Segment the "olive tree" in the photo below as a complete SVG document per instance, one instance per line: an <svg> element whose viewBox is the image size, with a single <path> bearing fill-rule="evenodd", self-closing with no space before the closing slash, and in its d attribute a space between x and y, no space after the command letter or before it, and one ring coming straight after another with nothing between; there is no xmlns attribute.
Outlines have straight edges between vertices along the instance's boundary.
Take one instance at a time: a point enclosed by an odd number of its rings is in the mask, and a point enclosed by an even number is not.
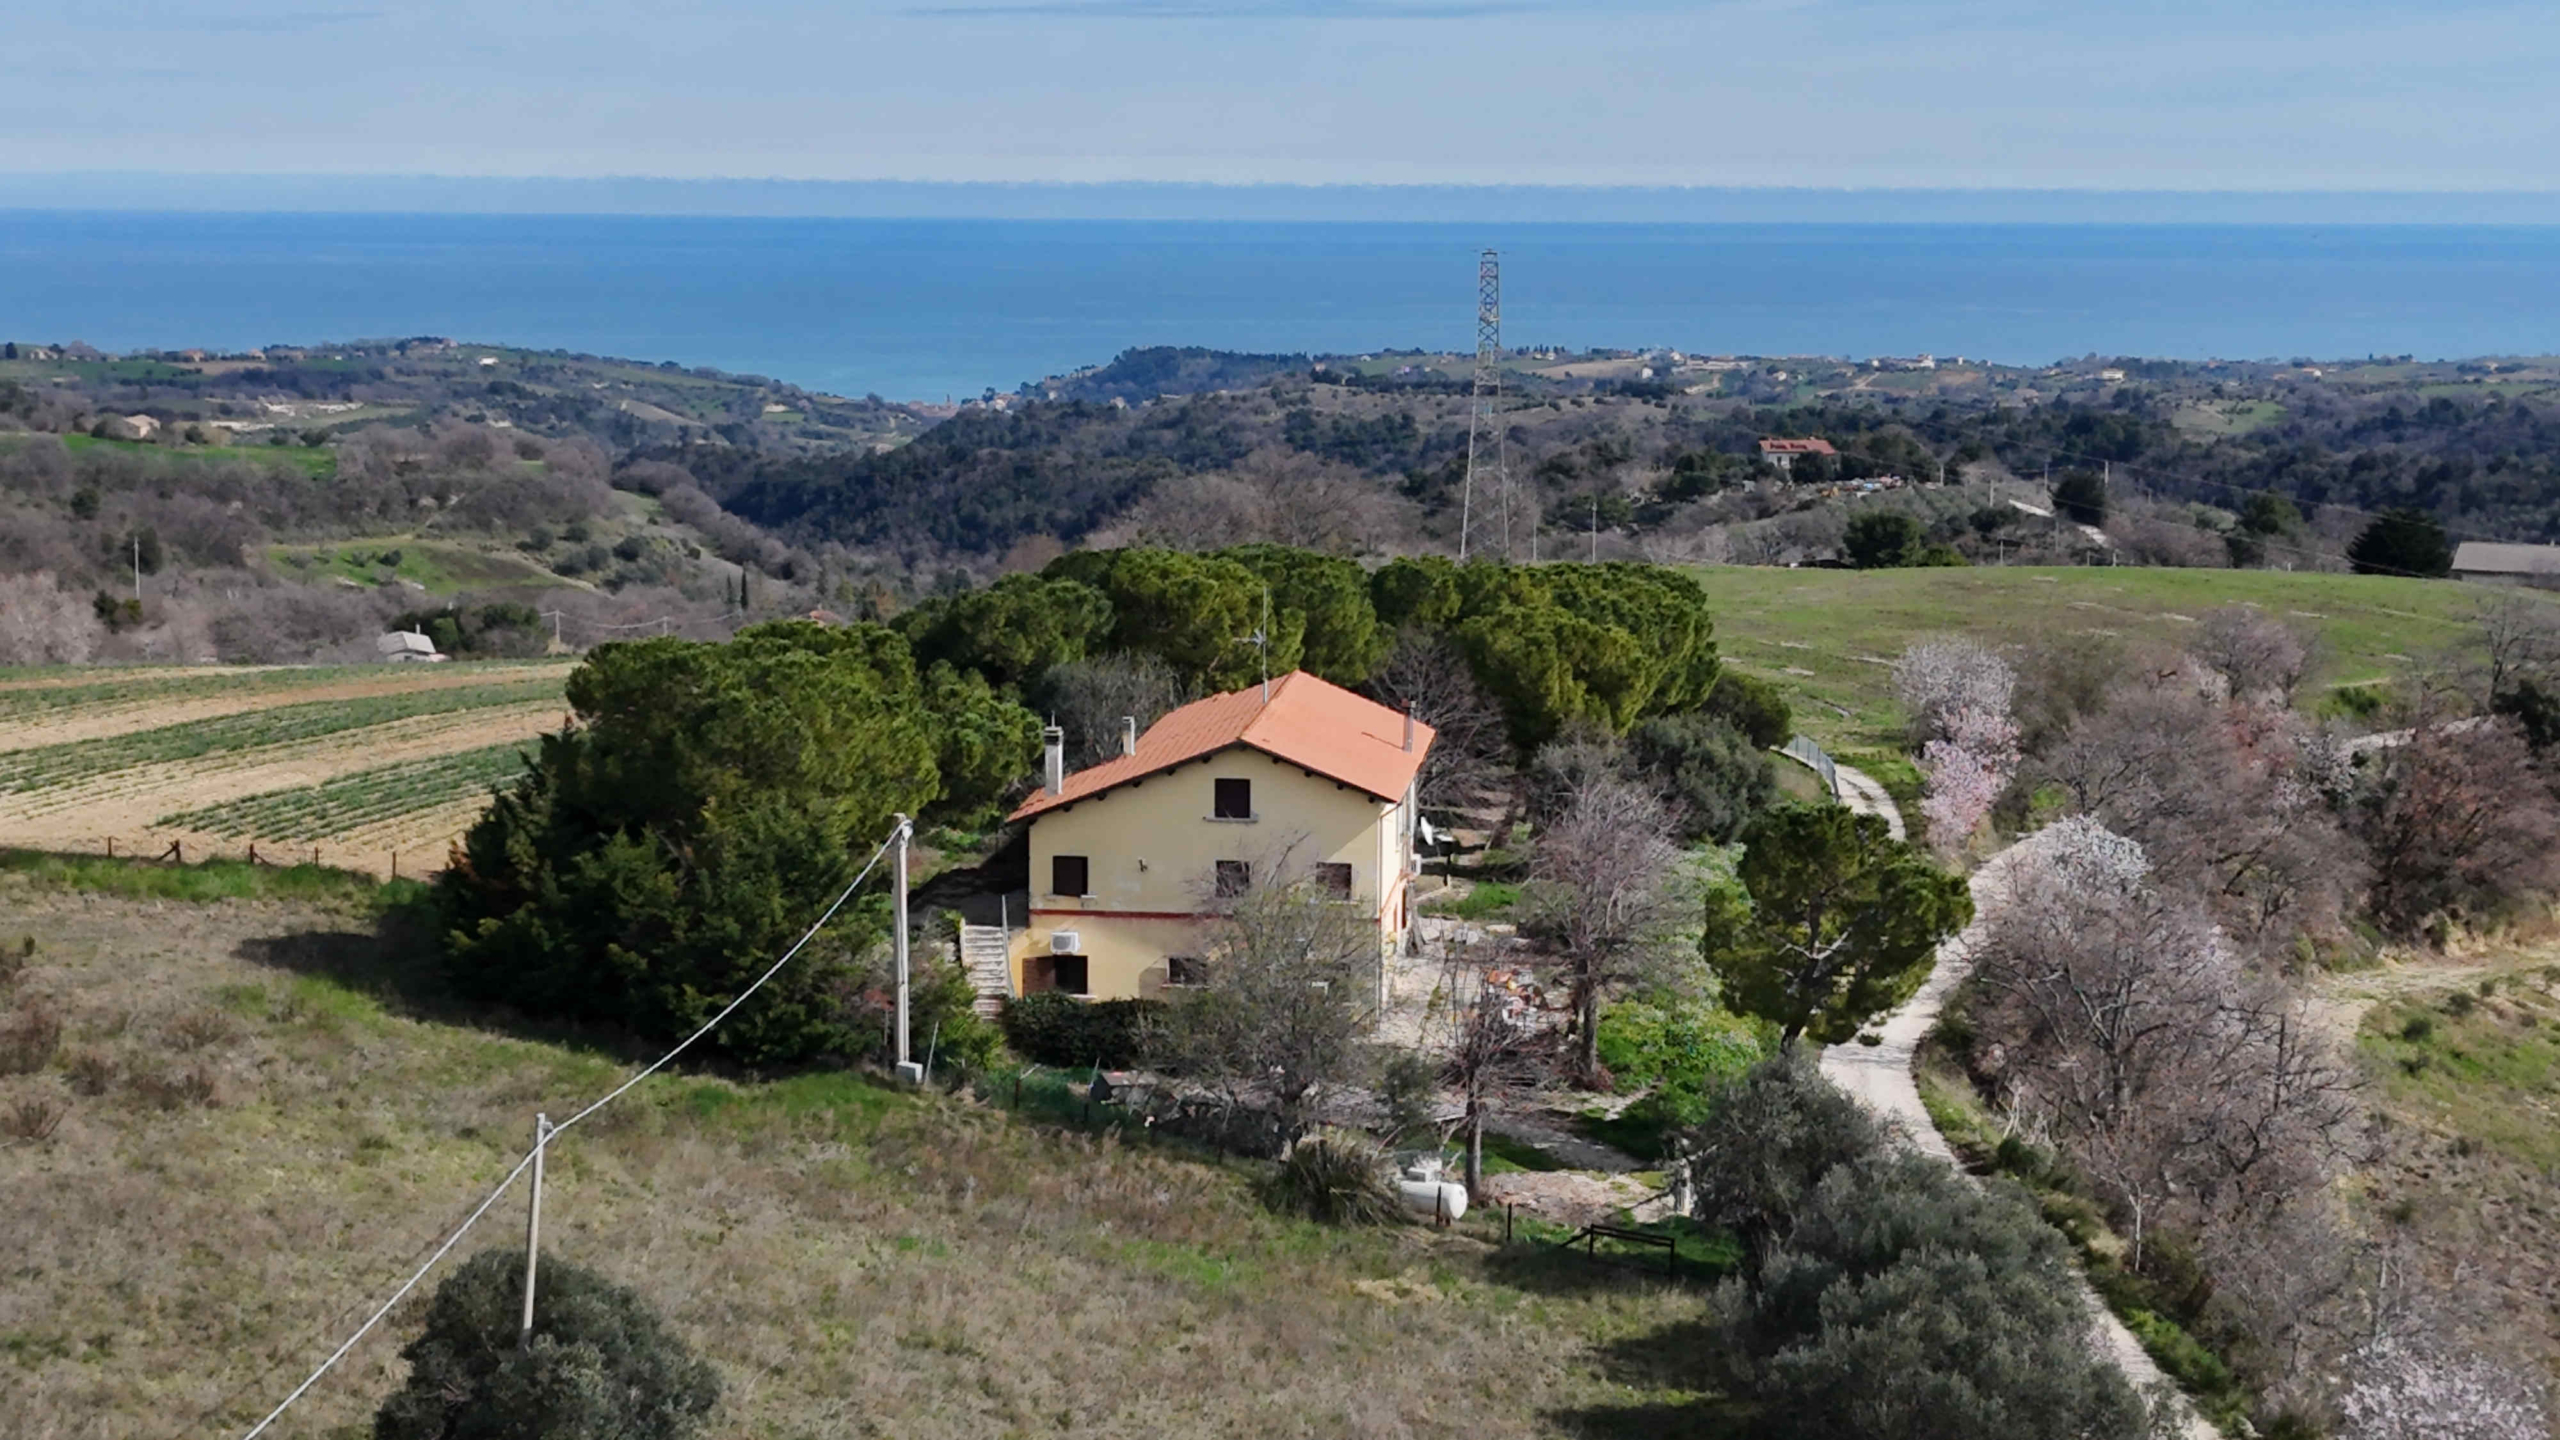
<svg viewBox="0 0 2560 1440"><path fill-rule="evenodd" d="M575 1264L546 1257L540 1271L531 1344L519 1345L524 1269L521 1252L499 1248L475 1254L441 1284L429 1305L423 1332L401 1353L411 1368L406 1383L383 1403L374 1418L373 1440L685 1440L698 1433L721 1395L718 1374L671 1331L638 1293Z"/></svg>

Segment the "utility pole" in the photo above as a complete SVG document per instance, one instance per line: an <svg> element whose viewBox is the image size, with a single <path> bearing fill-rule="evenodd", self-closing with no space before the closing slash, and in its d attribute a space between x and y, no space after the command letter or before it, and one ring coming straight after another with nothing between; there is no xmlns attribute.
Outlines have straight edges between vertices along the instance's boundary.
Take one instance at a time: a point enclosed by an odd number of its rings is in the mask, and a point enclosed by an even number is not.
<svg viewBox="0 0 2560 1440"><path fill-rule="evenodd" d="M1597 555L1597 493L1595 489L1591 503L1591 520L1589 560L1596 565Z"/></svg>
<svg viewBox="0 0 2560 1440"><path fill-rule="evenodd" d="M132 540L132 558L135 602L138 606L142 599L142 582L139 561L139 536L137 531Z"/></svg>
<svg viewBox="0 0 2560 1440"><path fill-rule="evenodd" d="M1481 468L1498 488L1505 530L1505 559L1509 559L1509 487L1506 442L1497 414L1500 397L1500 287L1498 252L1486 248L1479 257L1476 365L1473 378L1467 471L1463 485L1459 559L1463 564L1469 553L1473 492Z"/></svg>
<svg viewBox="0 0 2560 1440"><path fill-rule="evenodd" d="M893 944L896 996L895 1076L901 1084L921 1085L922 1069L911 1058L910 1015L910 969L908 903L909 846L912 834L912 820L902 813L895 816L893 879Z"/></svg>
<svg viewBox="0 0 2560 1440"><path fill-rule="evenodd" d="M532 1165L522 1312L519 1341L520 1348L530 1349L534 1328L542 1195L547 1142L551 1129L546 1114L538 1114Z"/></svg>

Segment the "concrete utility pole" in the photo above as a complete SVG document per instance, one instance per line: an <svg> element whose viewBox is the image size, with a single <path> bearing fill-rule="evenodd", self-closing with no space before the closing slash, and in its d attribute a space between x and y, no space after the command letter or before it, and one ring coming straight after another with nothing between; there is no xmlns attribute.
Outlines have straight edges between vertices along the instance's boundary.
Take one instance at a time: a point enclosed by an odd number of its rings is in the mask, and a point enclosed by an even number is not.
<svg viewBox="0 0 2560 1440"><path fill-rule="evenodd" d="M921 1085L922 1068L911 1059L910 1008L910 971L908 897L909 851L913 823L905 814L897 814L893 842L893 950L895 965L895 1076L901 1084Z"/></svg>
<svg viewBox="0 0 2560 1440"><path fill-rule="evenodd" d="M551 1130L546 1114L538 1114L532 1165L522 1312L519 1340L520 1348L530 1348L534 1329L542 1196L547 1141Z"/></svg>

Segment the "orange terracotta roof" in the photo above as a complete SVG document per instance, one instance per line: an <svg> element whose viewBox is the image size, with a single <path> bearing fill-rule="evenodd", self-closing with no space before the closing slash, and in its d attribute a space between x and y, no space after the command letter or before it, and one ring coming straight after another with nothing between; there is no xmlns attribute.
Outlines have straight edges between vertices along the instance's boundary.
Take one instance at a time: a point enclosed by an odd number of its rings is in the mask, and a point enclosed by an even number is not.
<svg viewBox="0 0 2560 1440"><path fill-rule="evenodd" d="M1406 794L1435 735L1431 727L1415 721L1413 749L1404 749L1406 716L1300 670L1272 681L1267 705L1259 685L1193 702L1167 714L1141 735L1134 755L1119 756L1066 777L1061 794L1036 793L1013 812L1011 819L1024 819L1239 744L1391 801Z"/></svg>
<svg viewBox="0 0 2560 1440"><path fill-rule="evenodd" d="M1760 450L1765 454L1798 454L1837 455L1837 451L1827 440L1819 438L1793 439L1765 438L1758 441Z"/></svg>

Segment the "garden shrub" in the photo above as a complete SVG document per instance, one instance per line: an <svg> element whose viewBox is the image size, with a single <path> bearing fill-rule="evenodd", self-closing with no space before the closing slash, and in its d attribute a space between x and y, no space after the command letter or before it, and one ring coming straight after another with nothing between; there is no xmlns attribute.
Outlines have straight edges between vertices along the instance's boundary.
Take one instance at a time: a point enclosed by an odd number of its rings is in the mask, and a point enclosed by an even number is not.
<svg viewBox="0 0 2560 1440"><path fill-rule="evenodd" d="M1081 1067L1126 1068L1142 1062L1151 1035L1161 1024L1166 1008L1162 1002L1136 999L1089 1002L1067 993L1048 991L1021 996L1005 1003L999 1022L1006 1041L1017 1054L1033 1062L1066 1068Z"/></svg>
<svg viewBox="0 0 2560 1440"><path fill-rule="evenodd" d="M1633 998L1606 1007L1598 1024L1600 1060L1621 1087L1651 1087L1651 1093L1630 1107L1667 1124L1687 1126L1703 1122L1716 1095L1762 1059L1766 1050L1761 1028L1710 1003L1666 995Z"/></svg>
<svg viewBox="0 0 2560 1440"><path fill-rule="evenodd" d="M1389 1178L1389 1162L1383 1150L1369 1137L1353 1132L1329 1129L1316 1131L1300 1139L1282 1159L1274 1183L1277 1200L1282 1207L1320 1221L1338 1224L1381 1224L1397 1216L1398 1201Z"/></svg>

